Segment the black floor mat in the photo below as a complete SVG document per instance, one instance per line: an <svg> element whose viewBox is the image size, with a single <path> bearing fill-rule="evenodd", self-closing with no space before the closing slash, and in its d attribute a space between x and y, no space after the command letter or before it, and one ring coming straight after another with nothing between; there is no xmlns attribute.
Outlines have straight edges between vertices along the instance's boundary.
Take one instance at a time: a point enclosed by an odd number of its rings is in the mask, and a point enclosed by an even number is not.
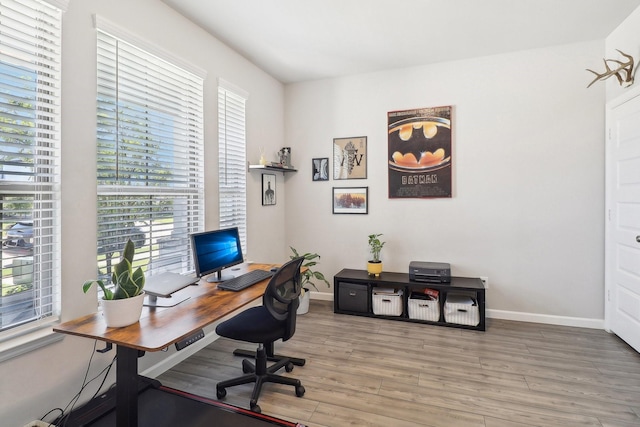
<svg viewBox="0 0 640 427"><path fill-rule="evenodd" d="M267 415L257 414L247 410L165 387L156 385L145 388L138 394L138 427L173 427L177 426L194 427L224 427L228 426L257 427L277 426L294 427L302 425L278 419ZM74 414L72 413L66 423L62 422L58 425L73 427L87 426L96 427L114 427L116 423L116 415L112 402L106 411L103 403L100 411L91 410L91 402Z"/></svg>

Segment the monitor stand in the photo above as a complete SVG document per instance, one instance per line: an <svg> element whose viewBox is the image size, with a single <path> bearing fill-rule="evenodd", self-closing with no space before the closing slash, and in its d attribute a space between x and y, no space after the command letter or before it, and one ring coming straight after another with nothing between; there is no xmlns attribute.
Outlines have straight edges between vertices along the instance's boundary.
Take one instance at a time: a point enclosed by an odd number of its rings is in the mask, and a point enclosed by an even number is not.
<svg viewBox="0 0 640 427"><path fill-rule="evenodd" d="M217 283L222 282L235 278L235 276L230 274L228 275L222 275L222 271L218 271L217 273L212 274L208 277L206 278L206 282L211 283ZM233 270L239 270L239 268L237 268Z"/></svg>
<svg viewBox="0 0 640 427"><path fill-rule="evenodd" d="M147 297L145 299L144 306L155 308L156 307L173 307L185 301L191 297L187 297L175 298L171 296L166 297L160 296L161 300L158 300L158 295L147 293Z"/></svg>

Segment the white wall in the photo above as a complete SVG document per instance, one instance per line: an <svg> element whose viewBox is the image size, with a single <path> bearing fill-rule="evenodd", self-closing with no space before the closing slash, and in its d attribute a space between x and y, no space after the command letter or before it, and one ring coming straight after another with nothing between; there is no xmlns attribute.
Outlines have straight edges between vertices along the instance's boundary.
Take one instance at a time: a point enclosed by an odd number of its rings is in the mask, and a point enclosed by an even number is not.
<svg viewBox="0 0 640 427"><path fill-rule="evenodd" d="M639 84L637 69L640 67L640 7L626 18L624 22L609 35L606 40L606 48L603 58L612 59L616 59L626 61L626 59L616 51L616 49L632 56L635 60L635 74L636 78L635 87ZM620 85L615 77L610 77L606 82L606 98L607 102L623 94L627 88ZM602 59L598 62L594 61L589 68L601 73L605 70Z"/></svg>
<svg viewBox="0 0 640 427"><path fill-rule="evenodd" d="M158 0L71 0L63 22L63 41L62 206L63 212L62 237L63 320L69 320L96 310L96 300L81 292L81 282L95 276L96 194L95 150L96 60L96 33L91 19L94 13L208 72L205 82L205 110L206 222L208 227L217 227L217 78L223 78L250 93L247 108L248 155L258 160L260 146L265 146L270 154L280 149L284 137L283 110L284 93L282 84L266 74ZM20 426L39 418L51 409L66 406L79 389L92 352L93 344L90 340L66 336L63 341L1 364L2 378L0 389L0 426ZM261 212L259 176L249 178L248 210L261 215L250 214L249 231L249 258L271 262L281 261L284 248L281 232L284 227L284 193L279 194L283 203ZM106 355L95 354L90 377L102 370L114 355L113 351ZM141 359L141 371L171 353L150 354ZM90 398L95 389L92 384L83 395L82 400ZM258 223L261 216L267 222L268 228Z"/></svg>
<svg viewBox="0 0 640 427"><path fill-rule="evenodd" d="M487 306L494 316L534 319L565 317L589 325L601 325L603 316L603 265L604 153L603 140L605 91L602 84L586 89L591 77L584 70L602 55L604 40L349 77L296 84L286 87L285 109L287 142L299 156L299 173L287 182L288 201L286 216L289 243L303 251L316 251L323 257L318 269L331 276L343 268L364 269L368 259L367 234L383 232L386 245L381 252L385 270L405 272L411 260L450 262L455 276L489 276ZM454 193L452 199L389 199L387 181L387 139L386 116L388 111L444 105L453 105L453 165ZM311 181L311 158L332 156L332 138L367 135L368 139L368 179L360 180L317 182ZM369 186L370 202L369 215L331 215L331 186Z"/></svg>

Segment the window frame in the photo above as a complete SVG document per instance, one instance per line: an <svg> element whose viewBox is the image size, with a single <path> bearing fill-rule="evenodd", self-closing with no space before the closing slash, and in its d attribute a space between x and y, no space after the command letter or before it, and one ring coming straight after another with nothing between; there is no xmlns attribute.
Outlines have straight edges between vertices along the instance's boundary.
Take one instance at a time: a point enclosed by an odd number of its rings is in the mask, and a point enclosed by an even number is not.
<svg viewBox="0 0 640 427"><path fill-rule="evenodd" d="M26 314L26 318L8 323L6 329L0 325L0 362L61 339L52 332L51 325L59 321L61 308L61 267L60 250L61 244L60 205L61 87L62 74L61 67L62 18L68 4L68 0L9 0L0 7L6 8L0 16L3 21L4 49L0 57L6 68L0 73L15 84L14 89L4 89L5 102L0 103L6 119L13 120L12 127L4 121L6 132L0 148L4 154L11 153L9 134L20 135L21 140L33 140L21 149L22 161L1 159L8 176L2 175L1 198L14 196L17 201L9 211L4 210L5 202L0 207L3 248L3 281L7 277L14 279L18 277L27 286L31 283L33 314ZM23 219L22 240L10 235L7 225L11 226L4 215L10 211ZM12 276L5 276L5 254L10 249L14 249L14 255L11 259ZM30 79L23 73L10 73L9 68L33 71L33 90L28 89ZM12 103L11 96L17 97L26 94L22 103ZM15 260L20 260L20 273L15 273ZM31 208L18 207L24 203L32 203ZM12 133L21 127L25 132ZM35 130L30 137L28 127ZM22 114L31 110L34 115ZM36 105L28 109L29 103ZM20 247L21 253L15 252Z"/></svg>
<svg viewBox="0 0 640 427"><path fill-rule="evenodd" d="M98 133L97 137L98 215L98 276L110 281L110 267L129 236L136 244L136 265L142 266L148 276L168 270L181 273L193 271L187 234L204 230L204 162L201 154L204 148L203 121L203 91L206 72L99 16L94 14L98 49ZM106 99L111 89L115 95L115 101ZM129 79L125 83L141 84L127 87L120 79ZM109 61L113 61L115 56L115 67L112 71ZM115 43L116 51L112 52L109 43ZM114 71L110 78L100 74ZM110 104L112 109L110 118L107 110ZM171 220L170 228L162 223ZM164 73L173 73L170 79ZM179 230L172 228L179 223ZM152 157L156 163L148 162ZM151 146L153 152L146 151Z"/></svg>
<svg viewBox="0 0 640 427"><path fill-rule="evenodd" d="M219 228L238 227L245 259L247 252L247 175L246 146L246 107L249 97L247 92L227 81L218 79L218 160Z"/></svg>

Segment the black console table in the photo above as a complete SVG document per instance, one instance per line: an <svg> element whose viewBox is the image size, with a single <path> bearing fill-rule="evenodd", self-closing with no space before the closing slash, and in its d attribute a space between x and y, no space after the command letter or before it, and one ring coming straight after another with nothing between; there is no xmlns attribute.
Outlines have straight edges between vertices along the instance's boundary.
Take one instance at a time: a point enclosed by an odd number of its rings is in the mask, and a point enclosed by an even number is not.
<svg viewBox="0 0 640 427"><path fill-rule="evenodd" d="M369 276L366 270L344 269L334 276L334 313L373 317L443 326L485 331L485 288L480 278L451 277L451 283L432 283L411 281L408 273L382 272L379 277ZM425 294L437 292L438 296L437 300L429 300Z"/></svg>

